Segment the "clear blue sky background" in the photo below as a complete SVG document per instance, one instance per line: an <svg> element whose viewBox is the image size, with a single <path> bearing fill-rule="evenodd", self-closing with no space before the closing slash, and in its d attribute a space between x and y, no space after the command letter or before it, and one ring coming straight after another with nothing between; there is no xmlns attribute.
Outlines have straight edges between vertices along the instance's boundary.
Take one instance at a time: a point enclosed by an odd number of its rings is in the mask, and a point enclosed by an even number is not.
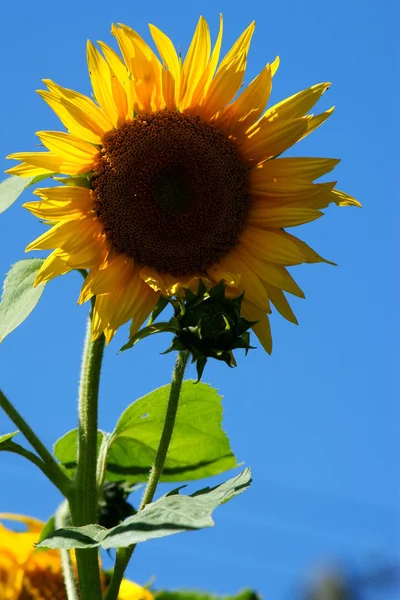
<svg viewBox="0 0 400 600"><path fill-rule="evenodd" d="M274 81L273 102L320 81L334 82L319 104L322 110L336 104L334 117L290 152L297 155L341 157L336 173L340 188L362 200L364 210L330 207L325 218L301 229L301 236L325 256L337 262L338 268L322 265L298 267L293 271L308 299L292 302L301 324L298 328L273 315L274 353L270 358L260 349L240 358L235 371L214 363L208 367L204 378L224 394L224 425L239 460L252 467L255 480L250 491L218 510L214 529L153 542L140 546L128 575L142 583L155 574L157 588L198 588L228 594L250 585L263 593L265 600L294 599L307 577L322 565L337 564L358 571L399 561L399 413L394 370L399 357L396 327L398 267L395 238L398 185L394 174L400 160L395 135L395 7L377 2L339 0L328 4L315 0L270 2L204 1L186 3L71 0L65 3L23 1L2 6L0 129L0 158L11 152L35 150L35 131L60 128L57 119L34 91L41 87L41 78L52 78L62 85L90 93L85 57L86 39L111 41L111 21L128 23L148 39L147 22L156 23L185 52L200 13L208 19L215 40L220 10L225 17L225 51L252 19L258 22L249 59L247 83L278 53L282 64ZM76 305L81 276L72 273L49 284L35 313L0 348L0 384L49 446L76 423L76 389L87 308ZM168 340L161 336L117 357L116 353L128 334L124 327L107 350L101 394L100 426L109 431L127 403L169 380L174 357L159 357ZM0 455L1 481L0 510L25 513L47 519L60 497L36 470L18 458ZM23 257L25 245L42 231L42 226L17 203L1 217L0 274L6 273L12 263ZM389 599L399 597L388 589L384 592L364 591L363 600ZM0 415L0 432L10 431L10 423Z"/></svg>

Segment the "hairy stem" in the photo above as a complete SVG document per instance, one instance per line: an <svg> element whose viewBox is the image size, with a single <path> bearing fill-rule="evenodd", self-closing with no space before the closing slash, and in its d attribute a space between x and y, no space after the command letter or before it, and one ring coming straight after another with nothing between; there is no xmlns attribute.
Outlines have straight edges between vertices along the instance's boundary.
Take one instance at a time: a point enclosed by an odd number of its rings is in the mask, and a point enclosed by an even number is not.
<svg viewBox="0 0 400 600"><path fill-rule="evenodd" d="M139 511L143 510L147 504L151 503L152 501L163 470L174 428L184 374L189 356L188 351L182 351L178 353L173 374L165 419L163 429L153 465L150 473L149 478L140 506ZM125 570L136 547L136 544L125 548L118 548L115 566L111 581L108 589L103 600L117 600L120 586Z"/></svg>
<svg viewBox="0 0 400 600"><path fill-rule="evenodd" d="M76 579L75 578L75 573L71 558L71 550L60 549L61 563L67 597L68 600L79 600L79 596ZM64 501L60 506L56 512L55 519L55 524L56 528L61 528L69 525L70 518L68 502Z"/></svg>
<svg viewBox="0 0 400 600"><path fill-rule="evenodd" d="M98 515L98 497L96 480L97 458L98 399L101 366L105 340L104 335L92 342L92 324L90 316L88 322L82 362L79 396L78 458L77 471L73 492L69 499L73 525L78 526L97 523ZM102 597L100 579L98 549L77 549L76 552L81 600L100 600Z"/></svg>

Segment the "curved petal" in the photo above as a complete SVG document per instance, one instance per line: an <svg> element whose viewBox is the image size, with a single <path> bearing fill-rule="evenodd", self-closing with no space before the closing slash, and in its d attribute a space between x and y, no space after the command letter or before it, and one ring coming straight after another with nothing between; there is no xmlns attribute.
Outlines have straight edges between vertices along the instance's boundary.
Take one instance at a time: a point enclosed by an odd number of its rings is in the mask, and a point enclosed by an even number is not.
<svg viewBox="0 0 400 600"><path fill-rule="evenodd" d="M95 98L104 112L109 121L112 123L113 127L118 127L120 120L119 110L114 102L112 80L112 73L109 66L106 61L100 53L88 39L87 46L87 60L89 72Z"/></svg>
<svg viewBox="0 0 400 600"><path fill-rule="evenodd" d="M268 316L264 311L245 300L243 300L241 310L242 316L249 321L258 321L252 328L264 348L270 355L272 351L272 338L270 324Z"/></svg>
<svg viewBox="0 0 400 600"><path fill-rule="evenodd" d="M240 273L240 282L238 286L238 295L244 290L246 300L261 308L266 312L270 310L269 303L269 299L264 287L257 276L246 263L242 261L239 255L235 250L231 250L228 254L221 258L216 264L209 268L207 272L215 280L214 274L220 271L224 273Z"/></svg>
<svg viewBox="0 0 400 600"><path fill-rule="evenodd" d="M267 110L263 117L266 121L287 120L303 116L307 114L330 86L330 82L325 82L313 86L287 98L271 107Z"/></svg>
<svg viewBox="0 0 400 600"><path fill-rule="evenodd" d="M149 24L150 32L169 75L166 74L164 68L162 74L162 84L164 97L167 107L171 110L175 109L179 103L179 99L181 72L181 68L177 54L173 44L169 37L154 25Z"/></svg>
<svg viewBox="0 0 400 600"><path fill-rule="evenodd" d="M246 262L252 270L259 278L260 280L273 286L288 292L300 298L305 298L304 293L286 269L286 268L281 265L268 262L260 258L258 253L256 254L247 249L242 243L237 246L237 251L244 262Z"/></svg>
<svg viewBox="0 0 400 600"><path fill-rule="evenodd" d="M64 275L72 270L74 268L67 264L63 258L66 254L61 250L55 250L49 255L41 266L36 276L34 284L35 287L43 283L45 283L58 276Z"/></svg>
<svg viewBox="0 0 400 600"><path fill-rule="evenodd" d="M295 237L282 230L264 230L251 226L247 226L240 236L240 240L249 251L257 255L268 262L289 266L304 263L328 262L320 256L306 244Z"/></svg>
<svg viewBox="0 0 400 600"><path fill-rule="evenodd" d="M210 34L207 22L203 17L200 17L193 37L184 61L182 69L179 105L180 110L183 110L190 105L192 97L197 85L205 70L210 56L211 45Z"/></svg>
<svg viewBox="0 0 400 600"><path fill-rule="evenodd" d="M228 65L239 55L243 52L247 55L255 28L255 21L253 21L239 37L225 56L219 65L217 73L222 70Z"/></svg>
<svg viewBox="0 0 400 600"><path fill-rule="evenodd" d="M280 314L288 321L298 325L298 322L289 303L284 294L281 290L268 284L264 284L269 297L271 301Z"/></svg>
<svg viewBox="0 0 400 600"><path fill-rule="evenodd" d="M204 71L197 84L191 100L191 107L194 108L201 103L208 90L215 72L218 62L221 48L223 31L223 21L222 14L220 14L220 23L219 32L209 61Z"/></svg>
<svg viewBox="0 0 400 600"><path fill-rule="evenodd" d="M272 87L272 76L270 63L263 70L245 89L236 100L224 108L218 116L217 122L218 126L223 125L225 133L230 133L235 137L248 129L260 116L264 110L269 98Z"/></svg>
<svg viewBox="0 0 400 600"><path fill-rule="evenodd" d="M270 205L260 206L258 203L255 207L251 207L246 218L246 222L250 225L262 228L273 228L277 229L282 228L298 226L315 220L323 216L322 212L309 208L303 208L295 206L288 206L284 205L278 206L268 206Z"/></svg>
<svg viewBox="0 0 400 600"><path fill-rule="evenodd" d="M99 150L94 146L84 141L80 138L65 132L49 131L39 131L36 134L49 151L63 158L68 161L86 164L92 164L99 155Z"/></svg>
<svg viewBox="0 0 400 600"><path fill-rule="evenodd" d="M28 165L45 170L45 172L73 175L86 173L92 169L93 165L93 161L85 163L81 161L72 162L50 152L21 152L19 153L14 153L7 156L7 159L19 160ZM8 173L15 174L15 167L6 171Z"/></svg>
<svg viewBox="0 0 400 600"><path fill-rule="evenodd" d="M115 103L119 111L119 115L123 121L129 120L133 118L133 107L134 103L133 96L134 92L132 82L129 77L127 69L125 65L115 51L106 44L100 41L98 41L99 46L101 47L102 51L112 73L120 84L117 86L113 78L112 83L112 90Z"/></svg>
<svg viewBox="0 0 400 600"><path fill-rule="evenodd" d="M105 133L113 128L112 124L101 109L88 97L75 91L58 85L50 80L45 79L43 80L49 91L43 91L39 90L38 92L57 114L70 133L75 135L89 142L97 144L100 143Z"/></svg>
<svg viewBox="0 0 400 600"><path fill-rule="evenodd" d="M284 158L278 158L271 161L265 161L250 171L250 176L252 184L259 183L267 180L279 178L292 179L296 180L303 179L313 181L333 170L336 165L340 162L340 159L302 157L286 157Z"/></svg>
<svg viewBox="0 0 400 600"><path fill-rule="evenodd" d="M251 163L259 163L280 154L301 139L307 130L308 124L310 117L301 117L301 118L284 121L278 121L275 123L271 123L263 119L258 122L257 128L252 128L250 133L247 134L241 139L235 141L243 158Z"/></svg>
<svg viewBox="0 0 400 600"><path fill-rule="evenodd" d="M224 108L232 99L238 91L242 83L246 67L246 53L244 51L239 54L229 63L223 69L219 69L216 75L213 79L201 105L197 112L206 120L211 119L216 113Z"/></svg>

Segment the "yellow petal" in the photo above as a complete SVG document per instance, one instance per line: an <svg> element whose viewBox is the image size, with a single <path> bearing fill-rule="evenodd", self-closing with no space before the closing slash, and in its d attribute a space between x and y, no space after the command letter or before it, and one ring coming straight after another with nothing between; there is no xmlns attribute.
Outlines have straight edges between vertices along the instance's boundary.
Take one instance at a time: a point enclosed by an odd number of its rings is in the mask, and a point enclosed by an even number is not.
<svg viewBox="0 0 400 600"><path fill-rule="evenodd" d="M21 522L26 525L29 532L36 533L40 533L42 530L45 524L44 522L38 519L31 517L23 515L12 513L0 513L0 520L10 520L14 521ZM20 533L16 535L21 535Z"/></svg>
<svg viewBox="0 0 400 600"><path fill-rule="evenodd" d="M357 200L348 194L344 192L337 190L332 190L331 194L333 198L333 201L339 206L353 206L362 207L362 204Z"/></svg>
<svg viewBox="0 0 400 600"><path fill-rule="evenodd" d="M215 280L220 280L213 275L219 270L223 272L240 273L240 282L238 287L239 293L245 291L245 298L250 302L266 311L270 310L268 296L263 285L255 273L251 270L249 266L241 260L240 256L235 250L231 250L228 254L223 257L214 265L207 270L208 275Z"/></svg>
<svg viewBox="0 0 400 600"><path fill-rule="evenodd" d="M186 288L192 289L195 285L197 289L199 279L201 278L205 284L210 283L201 273L192 275L185 277L177 277L168 273L160 273L153 268L149 267L143 267L141 270L141 277L146 284L156 291L168 296L173 295Z"/></svg>
<svg viewBox="0 0 400 600"><path fill-rule="evenodd" d="M197 84L191 100L191 106L194 107L200 105L209 88L217 66L219 58L222 40L223 30L223 21L222 14L220 14L220 24L219 31L216 42L212 51L210 59L202 75Z"/></svg>
<svg viewBox="0 0 400 600"><path fill-rule="evenodd" d="M236 41L221 62L218 69L217 73L222 70L228 65L239 55L243 52L247 55L255 28L255 21L253 21L246 29Z"/></svg>
<svg viewBox="0 0 400 600"><path fill-rule="evenodd" d="M175 108L179 102L179 96L181 69L176 51L170 38L155 26L151 24L149 26L151 34L165 66L171 77L164 75L165 70L164 68L162 76L163 80L163 93L167 106L171 111L174 104ZM170 89L172 86L172 95ZM172 97L174 101L172 104Z"/></svg>
<svg viewBox="0 0 400 600"><path fill-rule="evenodd" d="M130 329L130 335L131 337L136 333L155 307L160 297L160 293L155 291L147 285L143 284L144 287L140 288Z"/></svg>
<svg viewBox="0 0 400 600"><path fill-rule="evenodd" d="M286 121L278 121L275 123L270 123L263 119L258 122L257 128L253 128L250 134L241 139L237 139L237 144L244 159L250 162L258 163L280 154L298 141L307 130L307 125L310 117L303 117Z"/></svg>
<svg viewBox="0 0 400 600"><path fill-rule="evenodd" d="M195 32L184 61L182 69L180 94L179 109L183 110L190 105L191 99L197 85L204 72L210 57L211 43L208 25L204 18L201 16L198 22Z"/></svg>
<svg viewBox="0 0 400 600"><path fill-rule="evenodd" d="M272 77L275 75L279 67L280 63L280 58L278 55L273 62L271 64L271 73Z"/></svg>
<svg viewBox="0 0 400 600"><path fill-rule="evenodd" d="M99 156L99 149L77 137L64 132L48 131L39 131L36 134L47 148L53 153L63 158L67 161L75 162L85 164L93 165L94 160Z"/></svg>
<svg viewBox="0 0 400 600"><path fill-rule="evenodd" d="M118 255L113 258L97 269L92 269L89 273L84 282L78 302L80 304L85 302L93 296L110 293L114 290L125 286L134 273L134 265L133 260L125 255Z"/></svg>
<svg viewBox="0 0 400 600"><path fill-rule="evenodd" d="M250 175L252 182L261 182L273 178L304 179L312 181L330 172L340 161L340 159L300 157L280 158L265 162L252 169Z"/></svg>
<svg viewBox="0 0 400 600"><path fill-rule="evenodd" d="M161 81L161 74L162 68L160 62L154 53L141 37L132 29L120 23L119 38L125 39L125 51L131 55L127 66L133 77L133 83L135 91L135 95L139 103L138 109L141 113L152 112L165 108L165 102L162 94Z"/></svg>
<svg viewBox="0 0 400 600"><path fill-rule="evenodd" d="M114 81L112 81L113 96L121 118L125 121L133 118L133 110L134 102L133 95L134 93L132 81L131 81L126 67L116 52L106 44L100 41L98 43L102 50L106 60L112 72L119 82L118 91L116 91L116 85Z"/></svg>
<svg viewBox="0 0 400 600"><path fill-rule="evenodd" d="M103 111L89 98L82 94L55 84L52 80L43 80L50 91L40 91L38 92L50 105L62 121L70 133L87 141L96 144L100 143L105 133L113 128L111 121L107 118Z"/></svg>
<svg viewBox="0 0 400 600"><path fill-rule="evenodd" d="M263 228L283 228L296 226L314 221L324 215L322 212L308 208L301 208L294 206L268 206L270 205L260 206L258 203L255 207L251 207L246 218L246 222L250 225Z"/></svg>
<svg viewBox="0 0 400 600"><path fill-rule="evenodd" d="M119 591L118 596L118 600L153 600L153 596L149 590L133 582L123 578Z"/></svg>
<svg viewBox="0 0 400 600"><path fill-rule="evenodd" d="M93 324L93 337L96 338L104 331L107 345L121 325L127 322L131 318L140 326L154 307L160 295L149 288L141 279L139 269L135 269L124 286L116 289L108 293L96 297Z"/></svg>
<svg viewBox="0 0 400 600"><path fill-rule="evenodd" d="M99 265L104 261L109 251L109 245L105 242L103 234L103 227L96 218L83 217L82 219L63 222L57 224L27 246L26 251L37 250L47 250L56 248L60 250L58 256L71 267L78 268L91 268Z"/></svg>
<svg viewBox="0 0 400 600"><path fill-rule="evenodd" d="M298 324L298 321L283 292L277 288L266 284L265 285L266 290L271 301L283 317L294 324Z"/></svg>
<svg viewBox="0 0 400 600"><path fill-rule="evenodd" d="M269 319L265 312L245 300L242 303L241 312L243 317L250 321L258 321L252 328L267 353L271 354L272 350L272 339Z"/></svg>
<svg viewBox="0 0 400 600"><path fill-rule="evenodd" d="M19 153L14 153L7 156L8 159L18 160L22 162L45 170L45 172L54 173L61 173L71 175L86 173L93 167L93 163L72 162L54 154L49 152L21 152Z"/></svg>
<svg viewBox="0 0 400 600"><path fill-rule="evenodd" d="M243 231L240 237L242 244L252 253L269 262L276 263L287 266L299 264L306 262L327 262L303 242L283 231L277 230L263 230L256 227L247 226Z"/></svg>
<svg viewBox="0 0 400 600"><path fill-rule="evenodd" d="M23 203L23 207L28 209L34 215L45 220L62 221L80 218L93 209L93 200L91 190L84 188L60 187L53 188L42 188L35 190L34 194L40 197L42 201Z"/></svg>
<svg viewBox="0 0 400 600"><path fill-rule="evenodd" d="M232 133L233 136L247 130L259 117L264 110L269 98L272 87L272 79L271 68L268 63L263 70L247 87L235 101L224 108L218 117L218 123L227 123L228 125L225 130L228 133Z"/></svg>
<svg viewBox="0 0 400 600"><path fill-rule="evenodd" d="M110 67L100 53L89 40L87 43L87 59L90 77L94 93L95 98L104 112L109 121L112 123L113 127L118 127L119 123L119 113L114 101L112 88Z"/></svg>
<svg viewBox="0 0 400 600"><path fill-rule="evenodd" d="M329 194L337 182L328 182L319 184L315 184L310 181L303 179L293 179L267 178L257 173L258 169L252 169L250 176L249 187L249 193L257 199L265 199L271 202L287 203L294 202L306 201L315 197L321 194Z"/></svg>
<svg viewBox="0 0 400 600"><path fill-rule="evenodd" d="M8 174L16 176L28 178L33 177L44 175L49 175L53 173L48 169L43 168L23 163L22 163L4 171Z"/></svg>
<svg viewBox="0 0 400 600"><path fill-rule="evenodd" d="M311 133L321 125L330 117L334 110L334 106L332 108L318 115L312 116L310 120L308 121L307 125L307 129L300 139L304 138Z"/></svg>
<svg viewBox="0 0 400 600"><path fill-rule="evenodd" d="M93 204L94 200L93 191L87 188L76 186L55 186L57 187L43 188L36 188L33 193L44 200L55 201L76 201L77 203L81 203L86 206L90 200Z"/></svg>
<svg viewBox="0 0 400 600"><path fill-rule="evenodd" d="M228 104L236 94L242 83L246 67L246 54L244 51L234 58L231 63L228 63L223 69L219 69L216 75L213 79L206 95L202 103L199 113L203 119L209 119Z"/></svg>
<svg viewBox="0 0 400 600"><path fill-rule="evenodd" d="M60 256L60 253L63 257L64 255L63 251L55 250L49 255L41 266L36 276L34 284L35 287L43 283L45 283L58 276L63 275L71 271L73 267L69 266Z"/></svg>
<svg viewBox="0 0 400 600"><path fill-rule="evenodd" d="M320 98L325 91L329 88L331 84L326 82L315 85L309 88L287 98L268 109L263 117L266 121L285 120L292 119L306 115Z"/></svg>
<svg viewBox="0 0 400 600"><path fill-rule="evenodd" d="M301 298L304 298L304 293L286 269L281 265L271 263L259 258L259 254L252 253L242 244L238 244L237 250L242 259L261 280L273 286L286 291Z"/></svg>

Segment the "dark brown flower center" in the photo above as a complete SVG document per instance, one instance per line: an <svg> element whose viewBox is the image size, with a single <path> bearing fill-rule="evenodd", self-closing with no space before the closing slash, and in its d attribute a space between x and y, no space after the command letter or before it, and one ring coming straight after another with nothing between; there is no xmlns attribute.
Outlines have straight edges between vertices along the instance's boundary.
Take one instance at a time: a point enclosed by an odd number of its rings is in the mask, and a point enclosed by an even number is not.
<svg viewBox="0 0 400 600"><path fill-rule="evenodd" d="M200 118L175 112L164 112L139 117L107 135L93 181L96 198L95 211L104 225L105 233L119 253L125 253L134 258L137 264L153 267L160 272L168 272L178 276L203 271L222 256L235 244L249 205L247 189L247 171L234 146L214 125L202 122Z"/></svg>

